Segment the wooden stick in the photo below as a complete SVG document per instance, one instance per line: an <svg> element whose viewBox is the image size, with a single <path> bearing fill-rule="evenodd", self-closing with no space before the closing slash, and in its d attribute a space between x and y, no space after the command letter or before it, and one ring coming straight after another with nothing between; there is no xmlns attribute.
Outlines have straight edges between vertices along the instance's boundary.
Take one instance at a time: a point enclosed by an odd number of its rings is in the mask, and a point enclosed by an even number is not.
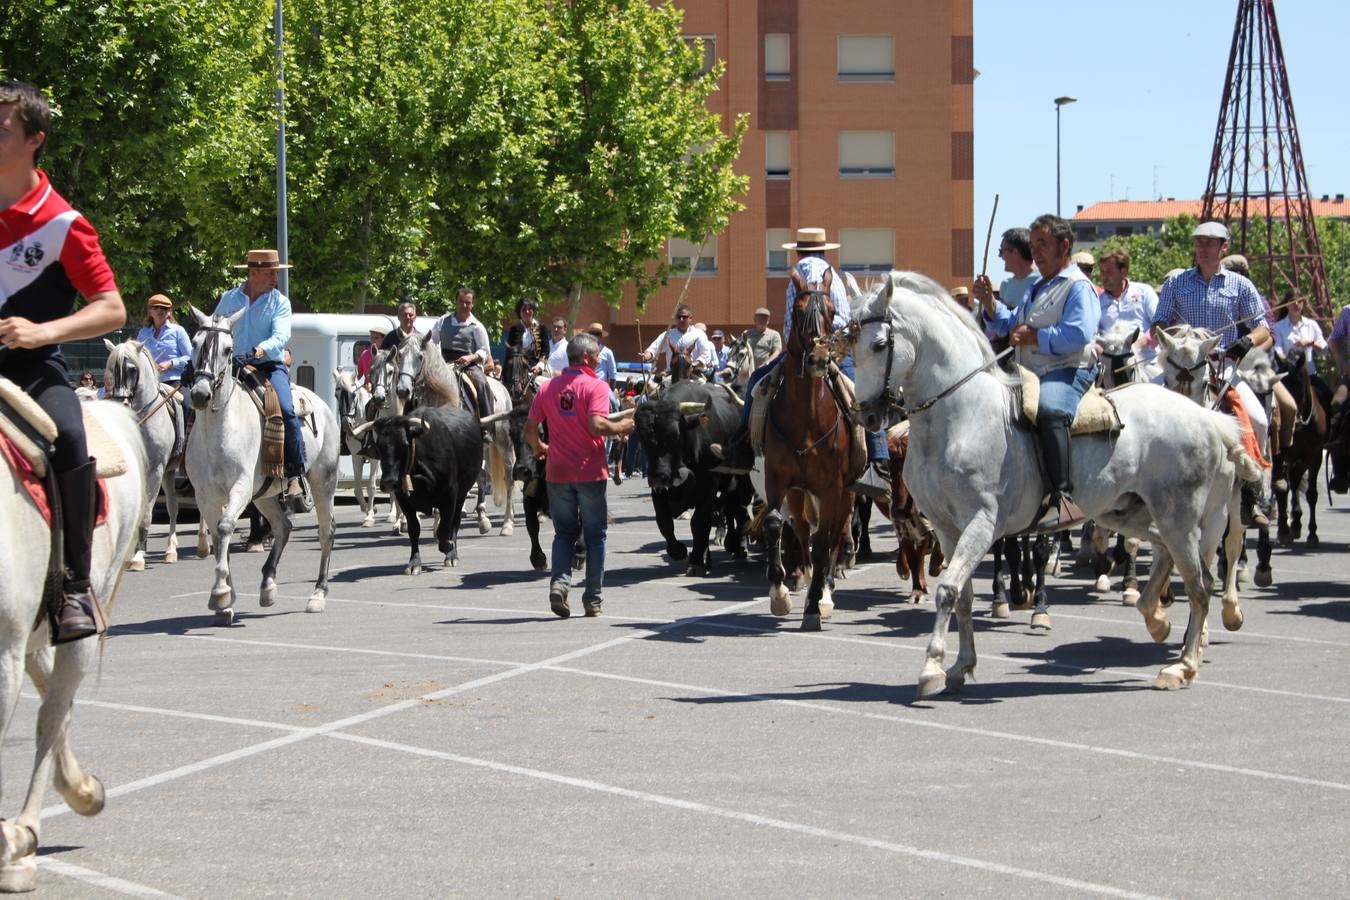
<svg viewBox="0 0 1350 900"><path fill-rule="evenodd" d="M996 193L992 211L986 235L986 242L984 248L983 262L981 272L981 277L987 277L987 269L988 255L994 223L999 203L999 194Z"/></svg>

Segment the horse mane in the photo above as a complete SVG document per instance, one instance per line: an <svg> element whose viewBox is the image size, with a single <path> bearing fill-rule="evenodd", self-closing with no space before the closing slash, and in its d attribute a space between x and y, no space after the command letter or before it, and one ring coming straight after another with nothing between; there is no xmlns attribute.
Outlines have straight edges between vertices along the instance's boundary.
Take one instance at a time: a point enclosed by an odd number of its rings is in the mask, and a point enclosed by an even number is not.
<svg viewBox="0 0 1350 900"><path fill-rule="evenodd" d="M354 395L356 391L356 385L353 373L345 369L340 369L337 373L337 382L339 387L346 392Z"/></svg>
<svg viewBox="0 0 1350 900"><path fill-rule="evenodd" d="M444 360L440 342L429 337L423 345L422 356L423 405L442 406L448 405L459 406L461 402L461 395L456 374Z"/></svg>

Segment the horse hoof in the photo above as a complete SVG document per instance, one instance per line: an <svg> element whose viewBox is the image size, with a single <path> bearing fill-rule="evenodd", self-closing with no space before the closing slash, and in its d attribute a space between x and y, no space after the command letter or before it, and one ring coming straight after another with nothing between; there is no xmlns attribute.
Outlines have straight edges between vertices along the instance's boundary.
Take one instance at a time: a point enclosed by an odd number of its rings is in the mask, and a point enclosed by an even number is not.
<svg viewBox="0 0 1350 900"><path fill-rule="evenodd" d="M1032 592L1028 590L1024 590L1017 602L1011 604L1010 608L1014 611L1025 611L1033 608L1034 600Z"/></svg>
<svg viewBox="0 0 1350 900"><path fill-rule="evenodd" d="M1048 572L1052 577L1060 577L1062 573L1062 566L1060 561L1056 559L1053 564L1049 567Z"/></svg>
<svg viewBox="0 0 1350 900"><path fill-rule="evenodd" d="M63 786L58 778L56 784L59 792L73 811L84 817L96 816L105 808L106 794L101 781L93 775L85 775L82 784L77 787Z"/></svg>
<svg viewBox="0 0 1350 900"><path fill-rule="evenodd" d="M1277 532L1277 536L1276 541L1279 546L1288 546L1293 543L1294 538L1288 529L1279 529Z"/></svg>
<svg viewBox="0 0 1350 900"><path fill-rule="evenodd" d="M143 560L132 559L127 565L127 571L145 571L145 564Z"/></svg>
<svg viewBox="0 0 1350 900"><path fill-rule="evenodd" d="M1166 641L1170 635L1171 625L1170 620L1165 617L1160 618L1146 619L1146 627L1152 639L1157 643L1162 643Z"/></svg>
<svg viewBox="0 0 1350 900"><path fill-rule="evenodd" d="M37 874L36 853L0 865L0 892L7 893L17 893L34 891L37 883Z"/></svg>
<svg viewBox="0 0 1350 900"><path fill-rule="evenodd" d="M918 680L917 693L917 699L927 699L941 695L947 689L947 675L935 662L929 661L925 666Z"/></svg>
<svg viewBox="0 0 1350 900"><path fill-rule="evenodd" d="M505 523L499 531L499 535L507 537L513 535L513 523Z"/></svg>
<svg viewBox="0 0 1350 900"><path fill-rule="evenodd" d="M677 543L667 545L667 552L673 561L682 561L687 558L688 553L687 549L684 545Z"/></svg>
<svg viewBox="0 0 1350 900"><path fill-rule="evenodd" d="M1273 582L1273 574L1270 566L1257 566L1253 580L1255 585L1262 588L1269 587Z"/></svg>
<svg viewBox="0 0 1350 900"><path fill-rule="evenodd" d="M232 626L235 616L233 608L226 608L216 611L213 620L213 625L219 627L228 627Z"/></svg>
<svg viewBox="0 0 1350 900"><path fill-rule="evenodd" d="M1099 593L1109 593L1111 589L1110 579L1108 575L1104 574L1097 578L1095 586L1095 590Z"/></svg>
<svg viewBox="0 0 1350 900"><path fill-rule="evenodd" d="M326 596L320 593L316 593L308 599L305 609L305 613L324 613L326 605Z"/></svg>
<svg viewBox="0 0 1350 900"><path fill-rule="evenodd" d="M1194 677L1194 673L1189 671L1182 665L1178 663L1166 667L1161 670L1155 680L1153 687L1158 690L1178 690L1189 686Z"/></svg>
<svg viewBox="0 0 1350 900"><path fill-rule="evenodd" d="M822 596L818 603L821 619L827 619L832 617L835 607L832 597L828 596Z"/></svg>
<svg viewBox="0 0 1350 900"><path fill-rule="evenodd" d="M792 602L790 593L784 585L772 586L770 592L770 604L771 612L774 616L783 617L789 615L792 609Z"/></svg>
<svg viewBox="0 0 1350 900"><path fill-rule="evenodd" d="M968 675L973 679L973 669L967 669L958 665L955 665L946 671L946 675L945 692L949 694L956 694L961 692L965 685Z"/></svg>
<svg viewBox="0 0 1350 900"><path fill-rule="evenodd" d="M1222 619L1225 629L1231 631L1235 631L1240 630L1244 622L1244 616L1239 606L1235 603L1230 605L1225 603L1222 610Z"/></svg>
<svg viewBox="0 0 1350 900"><path fill-rule="evenodd" d="M1123 592L1121 599L1122 606L1136 607L1140 594L1138 590L1134 589L1128 589Z"/></svg>
<svg viewBox="0 0 1350 900"><path fill-rule="evenodd" d="M1239 565L1236 575L1236 581L1238 585L1245 585L1248 580L1248 571L1246 565Z"/></svg>
<svg viewBox="0 0 1350 900"><path fill-rule="evenodd" d="M1048 612L1036 612L1032 615L1030 624L1033 629L1042 629L1047 631L1051 630L1050 616Z"/></svg>
<svg viewBox="0 0 1350 900"><path fill-rule="evenodd" d="M443 558L443 567L450 568L458 567L458 556L454 556L448 555Z"/></svg>
<svg viewBox="0 0 1350 900"><path fill-rule="evenodd" d="M489 533L492 527L490 522L486 517L478 519L478 527L480 535L485 535Z"/></svg>
<svg viewBox="0 0 1350 900"><path fill-rule="evenodd" d="M233 600L231 588L226 587L219 590L213 591L210 596L208 602L208 609L215 611L220 611L228 608L232 603Z"/></svg>
<svg viewBox="0 0 1350 900"><path fill-rule="evenodd" d="M1295 541L1301 538L1302 534L1302 528L1301 524L1294 524L1290 530L1290 536L1292 541Z"/></svg>
<svg viewBox="0 0 1350 900"><path fill-rule="evenodd" d="M1315 533L1309 533L1306 542L1307 546L1320 546L1320 541Z"/></svg>
<svg viewBox="0 0 1350 900"><path fill-rule="evenodd" d="M270 586L264 586L261 591L259 597L259 605L262 607L272 607L275 603L275 596L276 588L274 584Z"/></svg>
<svg viewBox="0 0 1350 900"><path fill-rule="evenodd" d="M420 574L421 570L421 565L411 565L411 564L405 567L404 574L410 576L415 576Z"/></svg>
<svg viewBox="0 0 1350 900"><path fill-rule="evenodd" d="M822 630L821 617L819 614L804 614L801 624L800 630L804 632L818 632Z"/></svg>
<svg viewBox="0 0 1350 900"><path fill-rule="evenodd" d="M178 555L176 551L166 551L163 562L167 564L172 564L178 562Z"/></svg>
<svg viewBox="0 0 1350 900"><path fill-rule="evenodd" d="M1004 602L995 602L991 609L991 617L997 619L1006 619L1010 617L1010 608L1008 603Z"/></svg>

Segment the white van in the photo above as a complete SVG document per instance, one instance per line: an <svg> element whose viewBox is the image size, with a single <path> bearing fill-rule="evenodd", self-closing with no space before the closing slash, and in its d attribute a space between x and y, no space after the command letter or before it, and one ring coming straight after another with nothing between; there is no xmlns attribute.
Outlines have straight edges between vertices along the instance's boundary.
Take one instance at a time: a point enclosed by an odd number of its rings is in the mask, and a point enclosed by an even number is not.
<svg viewBox="0 0 1350 900"><path fill-rule="evenodd" d="M292 355L291 382L309 389L336 411L336 405L334 369L346 369L354 372L362 352L370 342L370 329L377 328L384 333L397 327L396 317L384 314L320 314L298 313L291 316L292 333L289 347ZM339 489L351 488L353 471L350 456L342 456L339 468ZM424 334L430 331L438 317L423 316L416 319L415 328Z"/></svg>

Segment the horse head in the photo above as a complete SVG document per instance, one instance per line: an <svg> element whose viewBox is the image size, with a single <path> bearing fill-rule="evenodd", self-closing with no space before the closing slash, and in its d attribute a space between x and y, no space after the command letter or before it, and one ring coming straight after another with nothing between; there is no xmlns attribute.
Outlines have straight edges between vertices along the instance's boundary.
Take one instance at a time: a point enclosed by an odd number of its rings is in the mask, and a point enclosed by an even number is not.
<svg viewBox="0 0 1350 900"><path fill-rule="evenodd" d="M727 369L731 371L730 379L732 384L740 386L746 384L755 367L754 362L753 351L748 341L742 337L731 340L728 345Z"/></svg>
<svg viewBox="0 0 1350 900"><path fill-rule="evenodd" d="M808 283L795 268L790 275L796 291L792 312L791 345L788 352L799 358L802 371L812 377L823 377L828 370L830 361L829 341L835 309L831 296L834 269L827 269L821 282Z"/></svg>
<svg viewBox="0 0 1350 900"><path fill-rule="evenodd" d="M1184 325L1167 329L1158 329L1156 333L1162 351L1160 356L1166 387L1199 403L1205 403L1205 392L1208 384L1207 369L1210 362L1210 355L1218 346L1221 336L1207 330Z"/></svg>
<svg viewBox="0 0 1350 900"><path fill-rule="evenodd" d="M140 341L128 340L116 346L105 338L104 343L110 353L106 367L111 380L107 395L109 399L120 401L123 405L142 411L149 407L158 397L158 368L148 349Z"/></svg>
<svg viewBox="0 0 1350 900"><path fill-rule="evenodd" d="M1102 358L1104 362L1101 375L1102 386L1108 388L1136 381L1147 380L1142 377L1144 366L1138 359L1135 349L1140 333L1140 328L1120 321L1107 332L1097 337L1097 342L1102 348Z"/></svg>
<svg viewBox="0 0 1350 900"><path fill-rule="evenodd" d="M1288 370L1279 370L1275 365L1271 355L1258 348L1254 348L1238 363L1238 372L1245 383L1260 397L1265 397L1270 394L1276 383L1282 380L1289 374Z"/></svg>
<svg viewBox="0 0 1350 900"><path fill-rule="evenodd" d="M221 405L211 407L216 410L222 407L232 384L233 341L232 327L247 312L247 306L230 316L208 316L193 305L189 305L199 328L194 338L191 359L194 375L189 395L193 408L199 412L211 405L213 396L221 398Z"/></svg>

